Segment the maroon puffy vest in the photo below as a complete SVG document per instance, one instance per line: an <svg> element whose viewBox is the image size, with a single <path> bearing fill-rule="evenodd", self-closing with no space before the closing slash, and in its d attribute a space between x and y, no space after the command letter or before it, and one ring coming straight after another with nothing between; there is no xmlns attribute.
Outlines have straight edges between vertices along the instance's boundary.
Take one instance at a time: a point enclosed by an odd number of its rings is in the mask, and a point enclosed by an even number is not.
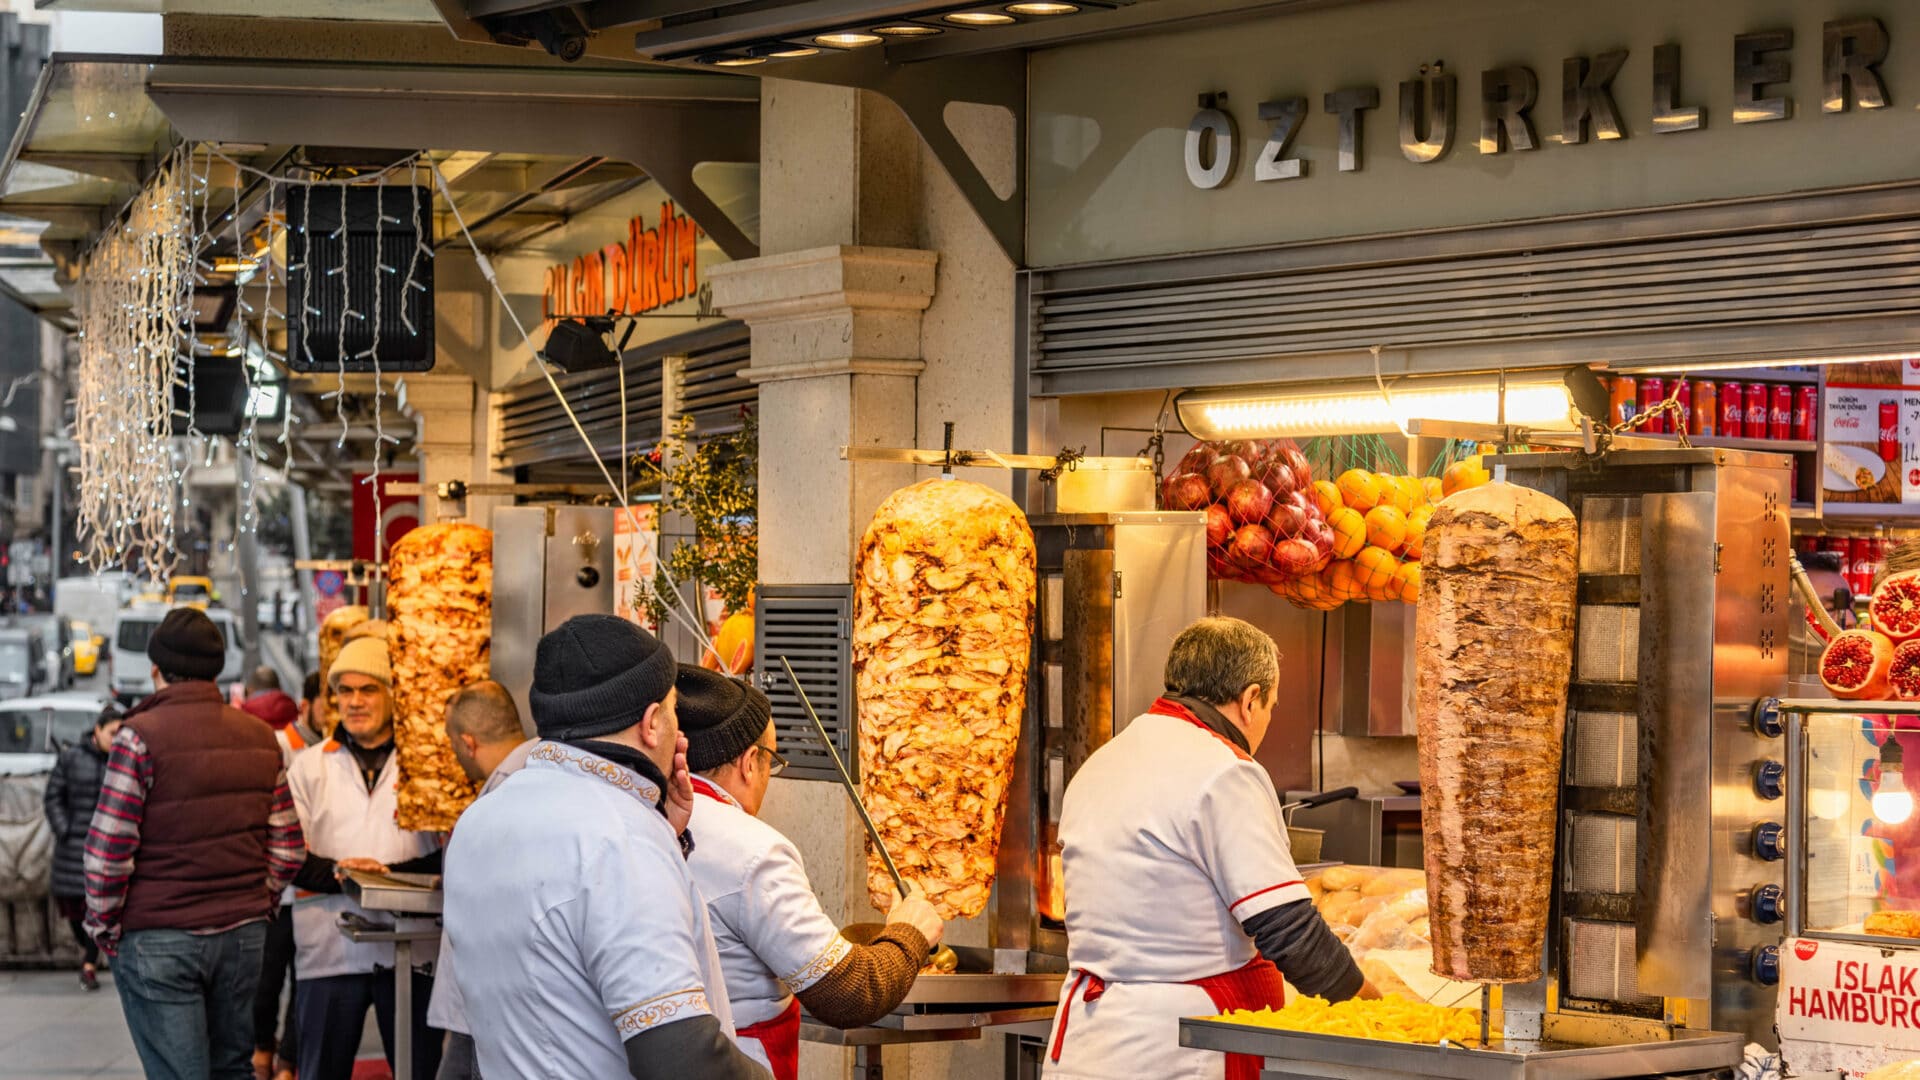
<svg viewBox="0 0 1920 1080"><path fill-rule="evenodd" d="M159 690L131 713L126 723L144 740L152 762L152 779L123 915L125 931L152 929L211 930L269 916L275 898L268 892L268 819L283 760L270 728L263 721L226 705L214 683L184 682Z"/></svg>

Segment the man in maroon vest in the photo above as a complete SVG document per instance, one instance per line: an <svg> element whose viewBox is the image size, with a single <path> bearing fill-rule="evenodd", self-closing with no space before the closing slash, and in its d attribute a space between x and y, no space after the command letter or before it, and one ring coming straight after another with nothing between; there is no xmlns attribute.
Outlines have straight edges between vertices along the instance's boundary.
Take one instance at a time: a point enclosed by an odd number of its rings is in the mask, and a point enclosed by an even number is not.
<svg viewBox="0 0 1920 1080"><path fill-rule="evenodd" d="M114 961L113 974L133 1040L149 1080L250 1080L253 1001L269 919L306 854L280 751L269 727L225 703L215 683L225 659L220 629L200 611L182 608L168 612L147 646L156 692L131 710L112 747L85 850L90 932Z"/></svg>

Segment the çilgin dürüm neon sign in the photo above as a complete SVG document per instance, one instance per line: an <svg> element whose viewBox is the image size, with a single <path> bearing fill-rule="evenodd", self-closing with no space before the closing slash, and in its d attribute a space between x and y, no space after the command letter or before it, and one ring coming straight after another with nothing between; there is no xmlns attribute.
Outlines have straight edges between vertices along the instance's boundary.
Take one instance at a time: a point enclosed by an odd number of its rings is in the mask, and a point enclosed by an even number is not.
<svg viewBox="0 0 1920 1080"><path fill-rule="evenodd" d="M636 215L628 222L626 239L574 257L571 261L551 266L545 273L542 294L542 318L548 325L560 318L609 314L639 315L699 295L700 284L697 254L701 231L691 218L679 213L671 202L662 202L656 224L648 228L644 215Z"/></svg>

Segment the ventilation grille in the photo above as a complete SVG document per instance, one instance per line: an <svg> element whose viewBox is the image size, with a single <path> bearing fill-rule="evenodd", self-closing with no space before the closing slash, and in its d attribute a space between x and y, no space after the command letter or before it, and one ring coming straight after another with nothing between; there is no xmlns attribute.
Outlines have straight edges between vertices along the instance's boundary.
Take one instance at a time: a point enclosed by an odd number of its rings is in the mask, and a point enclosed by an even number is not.
<svg viewBox="0 0 1920 1080"><path fill-rule="evenodd" d="M1575 712L1572 717L1571 760L1567 770L1569 782L1577 787L1613 789L1636 787L1638 783L1638 719L1636 715L1616 712Z"/></svg>
<svg viewBox="0 0 1920 1080"><path fill-rule="evenodd" d="M289 186L286 195L287 222L295 231L288 236L287 364L295 372L374 371L375 347L382 372L422 372L434 367L434 262L419 251L423 236L431 242L432 191L408 186L354 187L344 188L344 226L340 188ZM406 278L411 263L412 285Z"/></svg>
<svg viewBox="0 0 1920 1080"><path fill-rule="evenodd" d="M1634 892L1637 878L1637 819L1607 814L1575 813L1572 817L1570 864L1571 889L1577 893L1630 894Z"/></svg>
<svg viewBox="0 0 1920 1080"><path fill-rule="evenodd" d="M627 443L632 453L651 449L662 436L664 356L686 356L680 393L680 412L694 414L699 431L713 433L738 424L738 406L755 401L754 387L736 376L747 364L747 327L732 322L629 349L624 355L627 407ZM536 377L507 390L499 409L499 457L511 467L588 459L579 437L545 378ZM617 458L621 445L618 369L612 368L554 376L601 458Z"/></svg>
<svg viewBox="0 0 1920 1080"><path fill-rule="evenodd" d="M1431 239L1364 241L1041 273L1032 276L1033 323L1032 367L1042 393L1098 391L1104 382L1130 385L1116 371L1155 372L1168 386L1201 385L1221 380L1206 368L1243 371L1253 363L1296 355L1364 351L1384 341L1398 348L1494 348L1520 357L1528 344L1557 338L1766 328L1851 317L1905 317L1920 303L1920 225L1911 220L1787 227L1786 220L1723 227L1723 233L1667 239L1613 239L1591 232L1547 245L1498 226L1472 247ZM1642 233L1664 226L1650 215Z"/></svg>
<svg viewBox="0 0 1920 1080"><path fill-rule="evenodd" d="M1581 605L1578 614L1577 681L1582 682L1637 682L1638 675L1640 610L1635 607L1604 605Z"/></svg>
<svg viewBox="0 0 1920 1080"><path fill-rule="evenodd" d="M1644 1004L1655 1000L1640 993L1637 986L1636 954L1636 933L1633 925L1568 919L1569 960L1567 978L1568 996L1586 1000Z"/></svg>
<svg viewBox="0 0 1920 1080"><path fill-rule="evenodd" d="M1640 571L1641 539L1641 500L1636 497L1591 497L1583 500L1580 524L1580 572L1584 574L1637 575Z"/></svg>
<svg viewBox="0 0 1920 1080"><path fill-rule="evenodd" d="M790 778L838 781L838 774L780 661L786 658L850 773L857 777L858 769L854 735L857 729L857 709L853 698L850 639L852 600L850 585L786 586L762 585L756 593L754 669L771 702L776 738L790 764L783 776Z"/></svg>

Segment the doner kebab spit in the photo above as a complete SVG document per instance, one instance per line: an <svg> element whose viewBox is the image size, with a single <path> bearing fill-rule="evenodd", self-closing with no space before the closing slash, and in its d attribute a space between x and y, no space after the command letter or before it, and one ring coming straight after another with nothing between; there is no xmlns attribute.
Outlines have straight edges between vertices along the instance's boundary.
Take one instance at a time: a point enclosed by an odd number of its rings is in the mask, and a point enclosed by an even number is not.
<svg viewBox="0 0 1920 1080"><path fill-rule="evenodd" d="M885 845L828 733L785 656L781 656L780 661L795 692L834 764L843 786L876 849L879 853L902 898L908 896L908 888ZM942 945L930 958L930 964L938 971L950 973L958 969L958 958L952 949Z"/></svg>

